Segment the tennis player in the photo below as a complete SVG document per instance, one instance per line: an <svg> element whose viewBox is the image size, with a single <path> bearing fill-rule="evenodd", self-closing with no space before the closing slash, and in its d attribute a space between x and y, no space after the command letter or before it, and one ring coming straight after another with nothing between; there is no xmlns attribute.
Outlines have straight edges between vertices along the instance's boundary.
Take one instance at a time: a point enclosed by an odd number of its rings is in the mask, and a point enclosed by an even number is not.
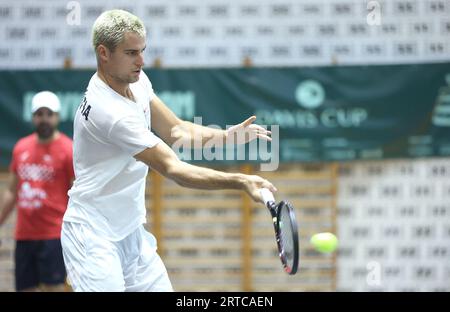
<svg viewBox="0 0 450 312"><path fill-rule="evenodd" d="M97 71L91 78L84 98L74 119L74 157L75 181L69 193L69 201L62 228L62 242L64 259L69 279L75 291L173 291L165 266L156 252L157 246L155 237L143 229L146 221L145 196L145 184L149 166L181 186L203 189L238 189L246 191L255 201L262 201L258 189L265 187L276 192L275 187L268 181L258 176L222 172L196 166L180 161L168 145L179 139L195 139L195 134L206 140L219 136L225 138L237 131L246 130L261 138L270 139L270 133L261 127L253 124L254 116L227 130L212 129L178 119L154 93L151 82L142 69L144 65L143 52L146 47L146 36L145 27L140 19L126 11L114 10L105 12L98 17L93 26L93 44L97 59Z"/></svg>

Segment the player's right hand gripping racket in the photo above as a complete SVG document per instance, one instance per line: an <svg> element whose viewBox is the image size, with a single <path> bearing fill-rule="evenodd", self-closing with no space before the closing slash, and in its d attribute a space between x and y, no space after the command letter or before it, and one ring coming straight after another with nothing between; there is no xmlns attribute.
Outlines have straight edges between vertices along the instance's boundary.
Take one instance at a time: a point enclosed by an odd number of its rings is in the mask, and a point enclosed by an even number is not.
<svg viewBox="0 0 450 312"><path fill-rule="evenodd" d="M292 275L297 272L299 260L299 242L297 224L294 211L292 205L288 202L284 200L276 204L274 197L271 191L266 188L262 188L260 191L261 196L266 206L271 213L274 227L276 240L280 258L284 269L288 274Z"/></svg>

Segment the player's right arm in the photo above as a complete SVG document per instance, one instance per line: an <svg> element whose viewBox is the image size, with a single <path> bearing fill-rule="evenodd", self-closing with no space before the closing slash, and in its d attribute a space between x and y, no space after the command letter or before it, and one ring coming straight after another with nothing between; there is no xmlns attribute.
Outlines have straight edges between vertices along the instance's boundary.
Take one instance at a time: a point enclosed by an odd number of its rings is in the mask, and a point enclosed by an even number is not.
<svg viewBox="0 0 450 312"><path fill-rule="evenodd" d="M259 192L260 188L267 188L274 192L277 190L270 182L256 175L247 175L239 173L228 173L192 165L180 160L174 152L163 142L162 142L137 154L135 158L145 163L157 171L164 176L174 181L181 186L192 188L213 190L218 189L237 189L246 191L251 196L253 200L262 202L261 196Z"/></svg>
<svg viewBox="0 0 450 312"><path fill-rule="evenodd" d="M7 187L4 191L0 200L0 226L4 223L14 208L16 200L17 188L18 183L18 179L16 174L11 172L9 175L8 183Z"/></svg>

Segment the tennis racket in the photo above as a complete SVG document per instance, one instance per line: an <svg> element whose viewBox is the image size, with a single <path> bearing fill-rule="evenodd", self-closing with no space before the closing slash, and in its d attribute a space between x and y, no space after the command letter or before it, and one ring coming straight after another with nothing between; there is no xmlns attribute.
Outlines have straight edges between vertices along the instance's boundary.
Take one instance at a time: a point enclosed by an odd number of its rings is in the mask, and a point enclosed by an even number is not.
<svg viewBox="0 0 450 312"><path fill-rule="evenodd" d="M266 188L261 188L260 193L263 201L270 212L272 217L275 233L276 240L280 258L284 269L288 274L293 275L297 272L299 260L299 242L297 224L294 211L292 205L287 201L283 200L277 204L271 191Z"/></svg>

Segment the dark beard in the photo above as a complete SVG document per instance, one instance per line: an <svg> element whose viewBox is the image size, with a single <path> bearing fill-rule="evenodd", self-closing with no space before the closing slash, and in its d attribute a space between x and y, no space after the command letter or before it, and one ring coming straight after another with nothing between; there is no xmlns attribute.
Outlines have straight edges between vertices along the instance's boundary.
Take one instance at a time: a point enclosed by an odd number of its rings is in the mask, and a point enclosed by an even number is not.
<svg viewBox="0 0 450 312"><path fill-rule="evenodd" d="M49 139L54 134L55 130L55 128L54 128L47 123L40 123L42 124L38 124L36 128L36 132L39 138L39 139L44 140Z"/></svg>

